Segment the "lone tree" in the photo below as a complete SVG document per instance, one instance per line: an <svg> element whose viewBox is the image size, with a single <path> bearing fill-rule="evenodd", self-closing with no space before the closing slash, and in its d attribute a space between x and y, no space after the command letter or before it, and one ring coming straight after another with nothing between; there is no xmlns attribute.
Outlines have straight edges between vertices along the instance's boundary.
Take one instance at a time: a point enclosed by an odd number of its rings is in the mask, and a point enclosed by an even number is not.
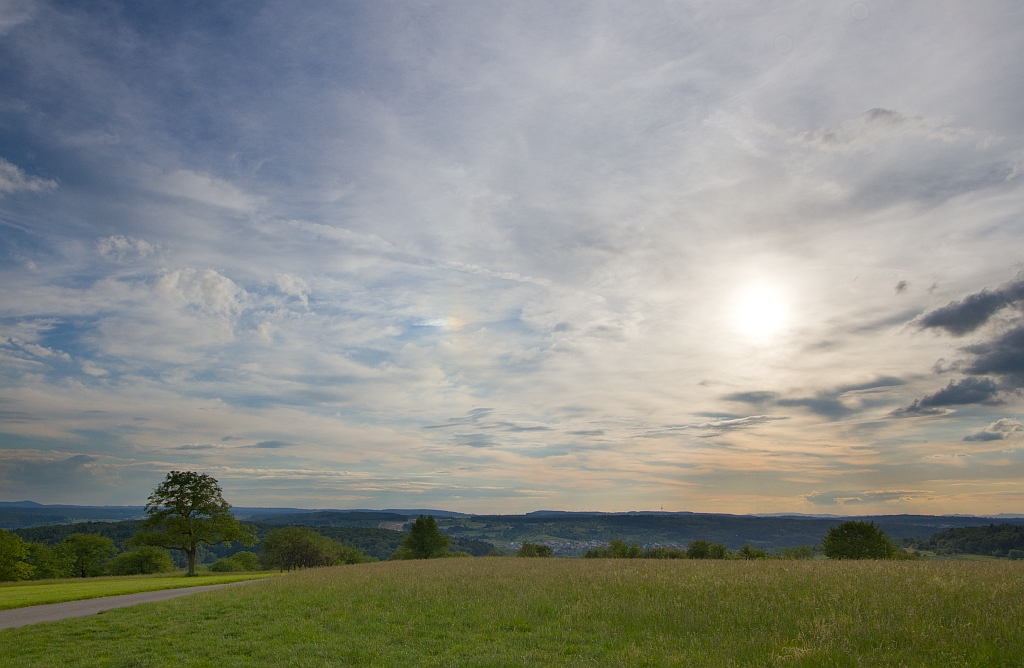
<svg viewBox="0 0 1024 668"><path fill-rule="evenodd" d="M141 529L131 540L134 545L154 545L187 553L188 560L188 576L195 576L195 560L199 544L213 545L235 541L248 546L256 543L256 537L251 529L240 524L230 512L231 507L222 497L222 491L215 479L209 475L192 472L171 471L149 497L145 509L148 518L142 522Z"/></svg>
<svg viewBox="0 0 1024 668"><path fill-rule="evenodd" d="M402 546L389 558L393 560L420 559L430 559L446 556L450 538L440 531L433 516L425 517L421 514L410 528L410 533L404 540Z"/></svg>
<svg viewBox="0 0 1024 668"><path fill-rule="evenodd" d="M822 551L829 559L881 559L892 558L896 550L891 544L885 532L872 521L848 521L831 528L827 534L822 540Z"/></svg>

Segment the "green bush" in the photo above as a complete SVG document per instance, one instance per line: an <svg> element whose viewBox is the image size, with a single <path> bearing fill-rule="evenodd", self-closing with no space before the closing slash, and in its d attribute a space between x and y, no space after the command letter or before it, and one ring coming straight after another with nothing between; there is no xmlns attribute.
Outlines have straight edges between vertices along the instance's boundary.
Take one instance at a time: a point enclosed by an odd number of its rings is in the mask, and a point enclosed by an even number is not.
<svg viewBox="0 0 1024 668"><path fill-rule="evenodd" d="M708 559L717 559L719 560L732 558L732 553L725 545L718 543L711 543L708 549Z"/></svg>
<svg viewBox="0 0 1024 668"><path fill-rule="evenodd" d="M640 545L636 543L628 545L623 540L615 539L610 542L607 547L599 547L588 550L582 557L587 558L638 558L642 556Z"/></svg>
<svg viewBox="0 0 1024 668"><path fill-rule="evenodd" d="M757 559L766 559L768 556L765 550L756 548L749 544L746 544L740 548L736 554L737 558L750 560Z"/></svg>
<svg viewBox="0 0 1024 668"><path fill-rule="evenodd" d="M829 559L882 559L893 558L896 552L884 531L873 522L857 521L848 521L830 529L826 536L822 540L822 551Z"/></svg>
<svg viewBox="0 0 1024 668"><path fill-rule="evenodd" d="M106 572L111 575L130 575L172 572L175 568L170 556L166 550L153 546L144 546L137 549L119 554L107 562L105 566Z"/></svg>
<svg viewBox="0 0 1024 668"><path fill-rule="evenodd" d="M213 572L238 572L255 571L260 570L259 560L256 554L246 551L241 551L232 556L220 559L209 566L209 570Z"/></svg>
<svg viewBox="0 0 1024 668"><path fill-rule="evenodd" d="M517 551L516 556L519 557L551 557L553 554L553 550L550 546L524 542L521 548Z"/></svg>
<svg viewBox="0 0 1024 668"><path fill-rule="evenodd" d="M266 568L276 568L289 571L293 568L306 568L333 565L343 563L347 564L367 562L374 560L364 556L361 550L343 545L308 528L291 526L270 531L262 542L262 565Z"/></svg>
<svg viewBox="0 0 1024 668"><path fill-rule="evenodd" d="M1024 550L1014 549L1010 549L1012 550L1008 550L1007 556L1012 560L1024 560Z"/></svg>
<svg viewBox="0 0 1024 668"><path fill-rule="evenodd" d="M806 560L814 558L816 551L816 546L810 545L799 545L801 546L779 548L773 553L785 559L796 560Z"/></svg>

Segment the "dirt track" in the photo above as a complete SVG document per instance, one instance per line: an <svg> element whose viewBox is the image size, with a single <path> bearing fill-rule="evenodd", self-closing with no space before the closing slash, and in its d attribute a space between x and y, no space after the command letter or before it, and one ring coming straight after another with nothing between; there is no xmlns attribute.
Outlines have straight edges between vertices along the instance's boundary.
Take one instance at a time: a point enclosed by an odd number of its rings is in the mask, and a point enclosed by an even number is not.
<svg viewBox="0 0 1024 668"><path fill-rule="evenodd" d="M142 603L162 601L176 597L250 583L258 580L247 580L233 583L161 590L51 604L26 607L0 611L0 630L44 622L61 620L68 618L90 616L118 608Z"/></svg>

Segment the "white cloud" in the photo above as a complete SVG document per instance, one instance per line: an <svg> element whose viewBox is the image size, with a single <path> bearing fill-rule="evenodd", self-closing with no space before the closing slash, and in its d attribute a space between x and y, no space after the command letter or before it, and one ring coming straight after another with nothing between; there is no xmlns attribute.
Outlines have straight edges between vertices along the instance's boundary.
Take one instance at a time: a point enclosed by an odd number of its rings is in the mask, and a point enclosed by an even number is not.
<svg viewBox="0 0 1024 668"><path fill-rule="evenodd" d="M262 322L256 329L256 335L262 340L266 342L272 342L273 338L273 335L277 328L271 322Z"/></svg>
<svg viewBox="0 0 1024 668"><path fill-rule="evenodd" d="M120 235L115 235L97 240L97 252L105 259L112 262L128 262L142 259L155 253L157 249L154 245L144 240Z"/></svg>
<svg viewBox="0 0 1024 668"><path fill-rule="evenodd" d="M0 196L20 191L41 192L54 189L58 186L55 181L32 176L26 176L23 170L4 159L0 157Z"/></svg>
<svg viewBox="0 0 1024 668"><path fill-rule="evenodd" d="M187 170L177 170L155 180L152 185L152 189L163 194L180 197L215 206L246 212L254 212L259 206L261 200L248 194L233 184L209 175Z"/></svg>
<svg viewBox="0 0 1024 668"><path fill-rule="evenodd" d="M109 375L108 371L88 360L84 360L81 364L83 372L91 376L98 377Z"/></svg>
<svg viewBox="0 0 1024 668"><path fill-rule="evenodd" d="M985 427L981 430L964 437L963 441L984 441L1007 440L1017 433L1024 431L1024 423L1014 419L1008 418L1002 418Z"/></svg>
<svg viewBox="0 0 1024 668"><path fill-rule="evenodd" d="M199 272L191 268L168 271L158 279L155 288L157 293L178 304L195 306L209 313L219 315L233 315L239 312L246 297L246 292L235 284L232 280L211 269Z"/></svg>
<svg viewBox="0 0 1024 668"><path fill-rule="evenodd" d="M305 280L299 277L283 273L276 273L276 285L281 292L287 295L297 297L304 307L308 307L308 294L311 292L309 286Z"/></svg>

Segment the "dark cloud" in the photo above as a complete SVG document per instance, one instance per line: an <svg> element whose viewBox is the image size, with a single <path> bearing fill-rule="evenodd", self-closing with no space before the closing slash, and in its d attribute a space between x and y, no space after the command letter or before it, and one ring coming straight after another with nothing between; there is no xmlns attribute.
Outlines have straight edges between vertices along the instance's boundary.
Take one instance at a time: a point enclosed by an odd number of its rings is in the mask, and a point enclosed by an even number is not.
<svg viewBox="0 0 1024 668"><path fill-rule="evenodd" d="M728 401L746 403L755 405L762 404L774 401L778 397L777 393L766 391L753 391L749 392L744 392L727 395L723 398Z"/></svg>
<svg viewBox="0 0 1024 668"><path fill-rule="evenodd" d="M455 442L460 445L480 448L481 447L489 447L493 446L495 442L493 437L487 434L478 432L474 433L455 434L454 437Z"/></svg>
<svg viewBox="0 0 1024 668"><path fill-rule="evenodd" d="M993 375L1001 377L1013 387L1024 387L1024 326L1018 326L993 340L964 348L965 352L977 355L976 359L965 368L966 372L973 375Z"/></svg>
<svg viewBox="0 0 1024 668"><path fill-rule="evenodd" d="M598 429L592 430L582 430L570 431L569 434L577 436L599 436L604 435L605 431Z"/></svg>
<svg viewBox="0 0 1024 668"><path fill-rule="evenodd" d="M1010 329L981 342L963 347L961 351L973 357L949 362L940 358L933 367L936 372L957 371L967 374L968 378L951 382L946 388L915 401L910 405L892 412L894 416L941 414L944 406L954 405L1002 403L996 395L1001 391L1008 391L1024 387L1024 325L1018 320ZM973 332L986 323L998 312L1005 308L1012 306L1020 310L1024 307L1024 279L1016 279L994 290L985 289L922 315L915 321L922 329L937 328L958 336ZM966 440L993 440L979 432ZM999 379L998 385L989 375Z"/></svg>
<svg viewBox="0 0 1024 668"><path fill-rule="evenodd" d="M173 449L177 450L186 451L203 450L207 450L214 449L218 447L212 444L184 444Z"/></svg>
<svg viewBox="0 0 1024 668"><path fill-rule="evenodd" d="M970 377L959 380L951 380L946 387L934 393L916 400L909 406L892 411L891 416L935 415L945 413L945 406L977 404L996 404L1001 403L997 396L999 389L995 382L987 378L979 378Z"/></svg>
<svg viewBox="0 0 1024 668"><path fill-rule="evenodd" d="M1007 306L1024 300L1024 280L1017 279L993 291L984 289L978 293L970 295L959 301L955 301L924 314L917 319L917 323L922 329L939 328L957 336L962 336L975 330L987 322L992 315Z"/></svg>
<svg viewBox="0 0 1024 668"><path fill-rule="evenodd" d="M855 393L865 394L880 388L900 386L906 382L901 379L893 377L883 377L868 382L841 386L832 390L820 391L811 397L779 398L777 394L770 392L750 392L728 395L725 399L759 405L769 403L784 407L803 407L816 414L832 419L839 419L861 410L865 404L870 405L876 402L866 401L862 397L856 407L852 407L842 400Z"/></svg>
<svg viewBox="0 0 1024 668"><path fill-rule="evenodd" d="M466 416L450 418L442 424L429 425L425 425L423 429L440 429L475 424L486 418L493 412L493 408L478 408L468 411Z"/></svg>
<svg viewBox="0 0 1024 668"><path fill-rule="evenodd" d="M551 431L553 428L543 425L523 425L507 422L498 422L495 426L504 427L506 431L513 432L547 431Z"/></svg>
<svg viewBox="0 0 1024 668"><path fill-rule="evenodd" d="M896 285L894 289L896 294L900 294L908 288L909 284L906 280L900 280Z"/></svg>
<svg viewBox="0 0 1024 668"><path fill-rule="evenodd" d="M292 445L291 443L277 440L270 440L256 443L252 445L242 447L265 449L274 449L288 447Z"/></svg>

